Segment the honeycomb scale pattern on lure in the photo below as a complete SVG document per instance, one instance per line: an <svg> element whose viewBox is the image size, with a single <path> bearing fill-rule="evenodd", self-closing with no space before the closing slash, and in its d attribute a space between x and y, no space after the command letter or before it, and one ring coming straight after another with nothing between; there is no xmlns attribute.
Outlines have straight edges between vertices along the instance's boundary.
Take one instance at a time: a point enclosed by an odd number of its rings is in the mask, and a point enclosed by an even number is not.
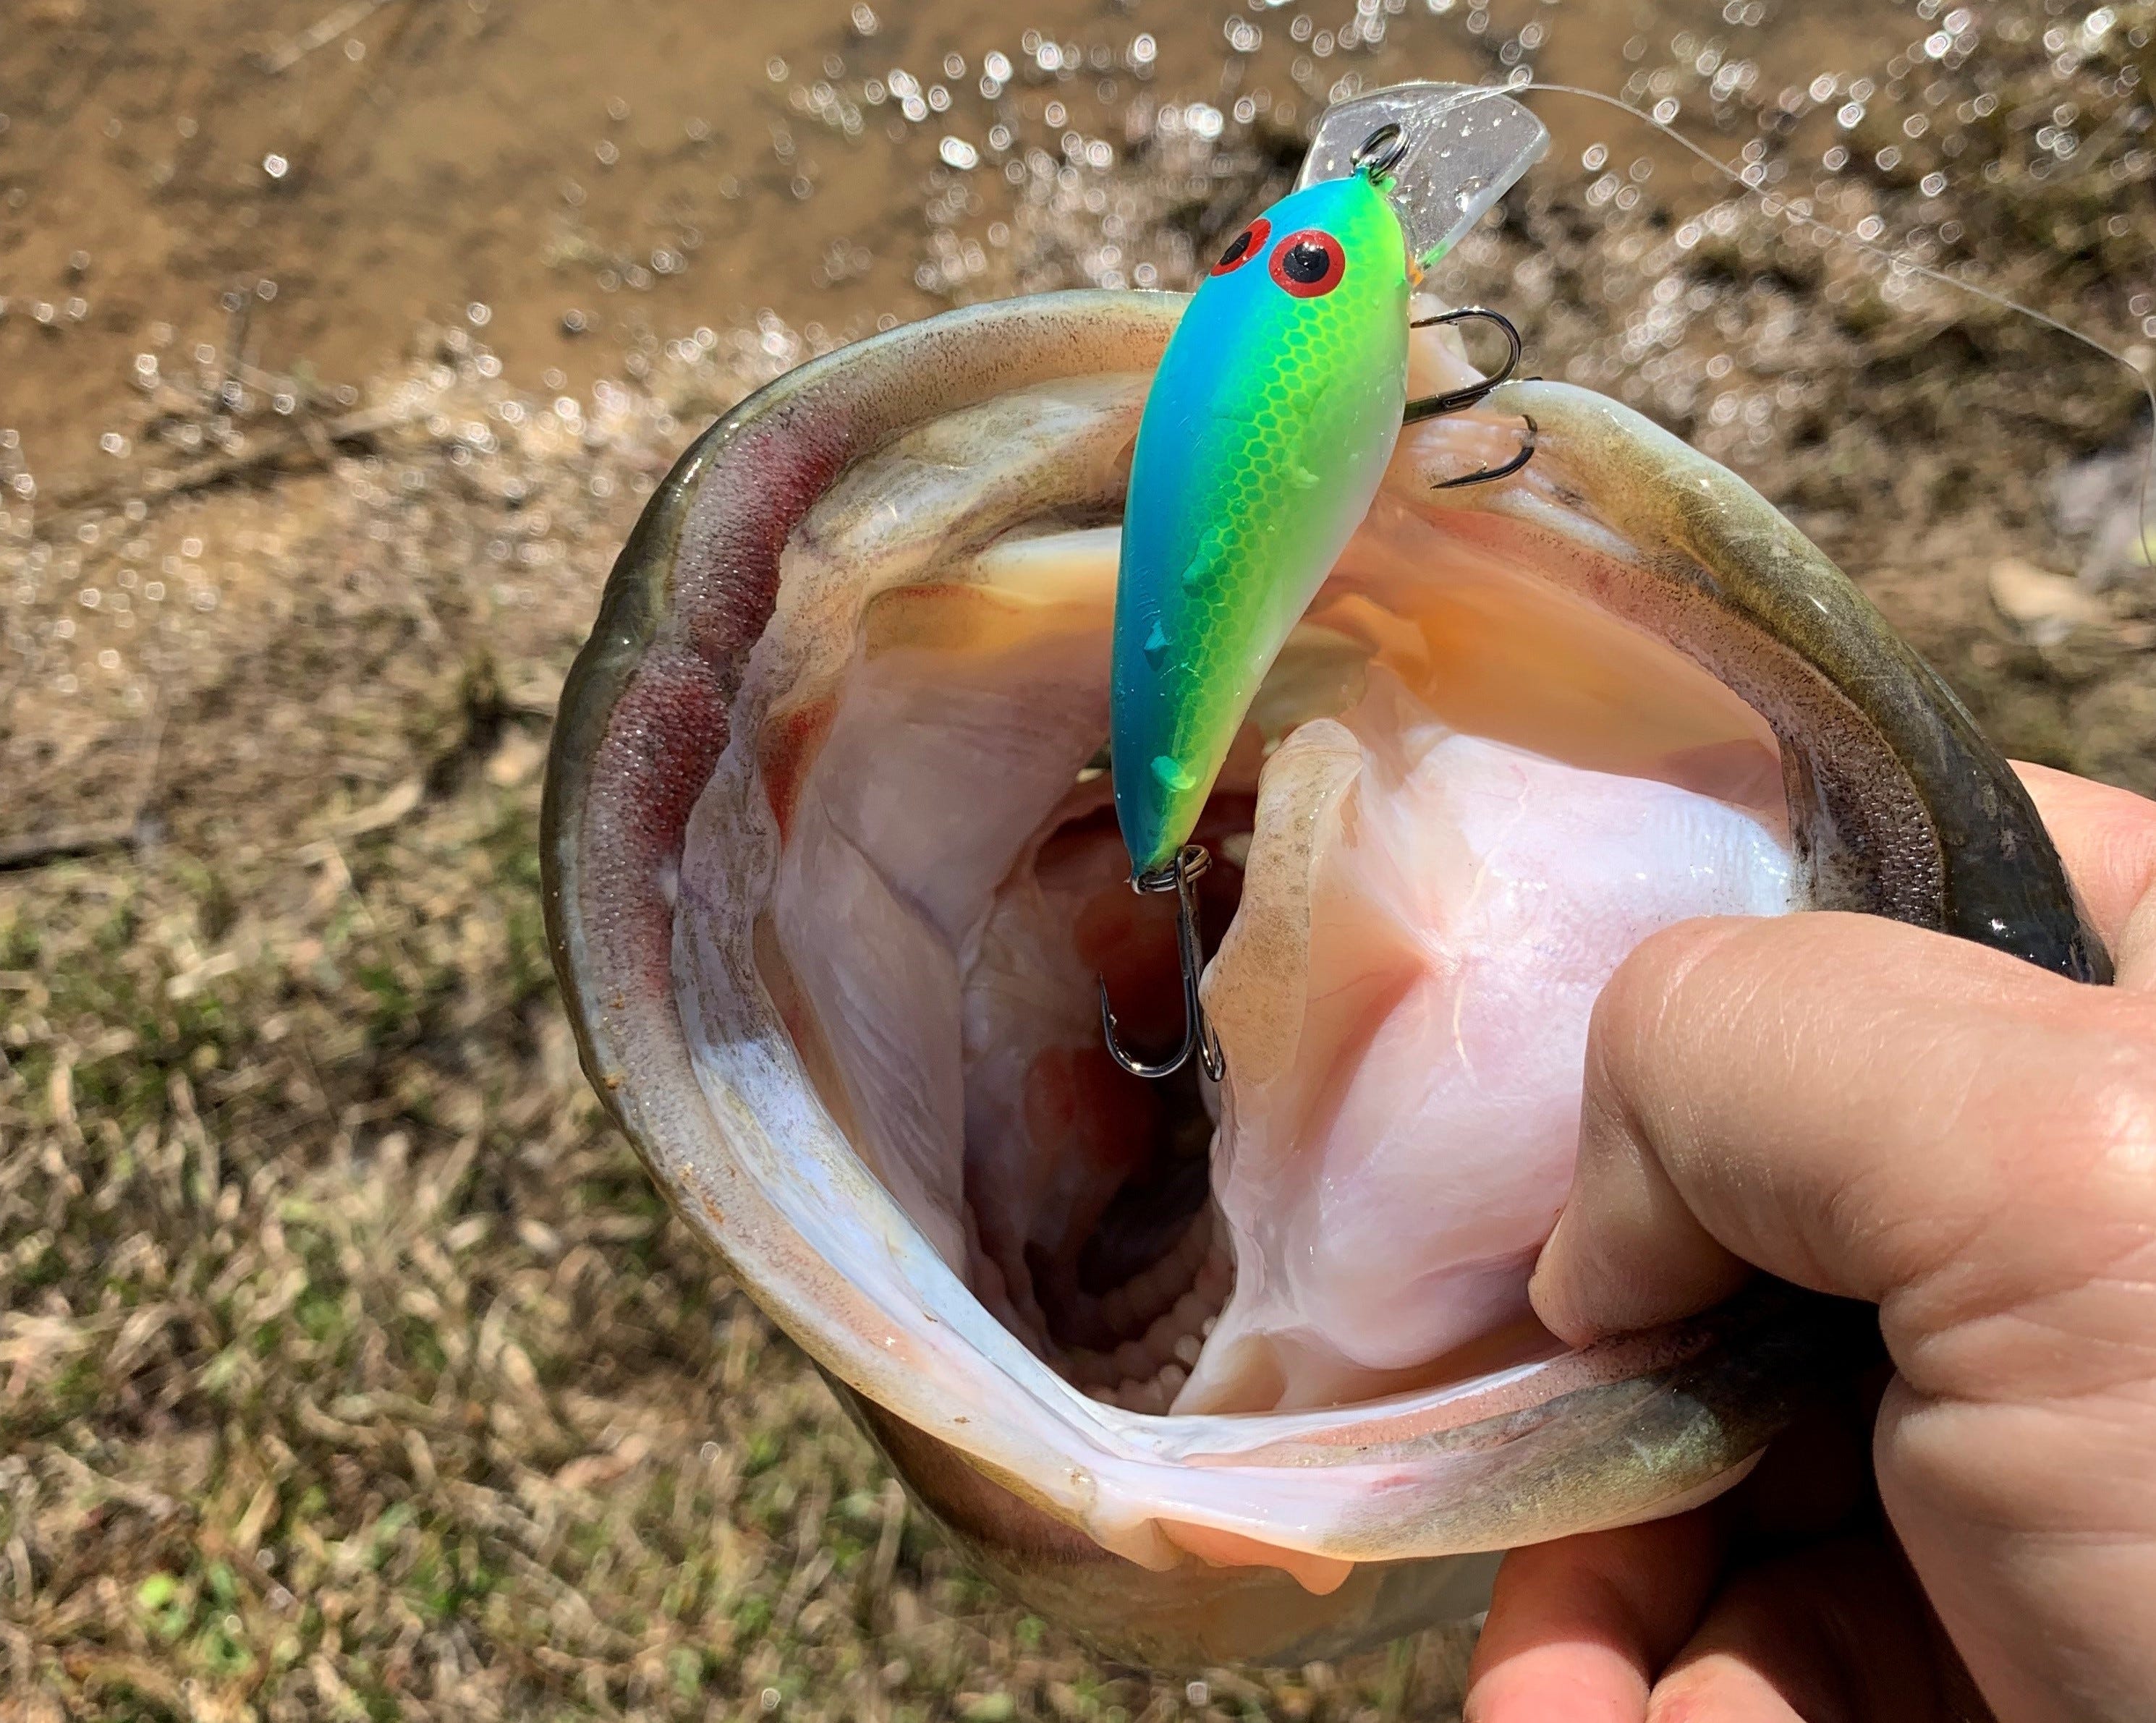
<svg viewBox="0 0 2156 1723"><path fill-rule="evenodd" d="M1163 865L1188 837L1261 678L1366 512L1398 439L1405 399L1409 286L1404 236L1383 190L1362 173L1293 192L1255 223L1240 259L1203 282L1162 359L1140 427L1126 509L1113 639L1111 746L1118 815L1135 874ZM1312 234L1331 240L1337 273L1329 280L1298 281L1291 264L1309 273L1323 247L1309 241L1297 259L1283 255Z"/></svg>

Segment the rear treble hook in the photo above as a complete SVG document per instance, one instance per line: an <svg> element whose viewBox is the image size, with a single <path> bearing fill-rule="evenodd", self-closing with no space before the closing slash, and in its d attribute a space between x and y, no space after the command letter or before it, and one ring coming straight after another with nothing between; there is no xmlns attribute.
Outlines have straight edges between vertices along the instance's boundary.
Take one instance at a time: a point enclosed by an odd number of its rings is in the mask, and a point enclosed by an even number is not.
<svg viewBox="0 0 2156 1723"><path fill-rule="evenodd" d="M1217 1083L1224 1075L1224 1056L1217 1037L1204 1014L1199 992L1203 959L1198 923L1194 883L1210 866L1210 856L1202 846L1192 843L1183 847L1168 864L1132 877L1132 890L1146 895L1174 891L1177 897L1177 943L1185 1013L1183 1038L1176 1051L1162 1061L1149 1063L1131 1054L1122 1046L1105 979L1099 982L1101 1026L1107 1049L1118 1068L1145 1079L1162 1079L1178 1070L1196 1054L1206 1074Z"/></svg>
<svg viewBox="0 0 2156 1723"><path fill-rule="evenodd" d="M1485 307L1471 306L1411 321L1410 328L1419 329L1480 320L1493 325L1505 338L1509 351L1496 374L1462 388L1408 402L1404 413L1404 422L1409 423L1472 408L1512 377L1522 356L1523 343L1517 328L1504 315ZM1520 451L1506 463L1438 483L1432 489L1444 490L1496 481L1510 476L1523 468L1536 452L1539 428L1531 416L1522 414L1527 428Z"/></svg>

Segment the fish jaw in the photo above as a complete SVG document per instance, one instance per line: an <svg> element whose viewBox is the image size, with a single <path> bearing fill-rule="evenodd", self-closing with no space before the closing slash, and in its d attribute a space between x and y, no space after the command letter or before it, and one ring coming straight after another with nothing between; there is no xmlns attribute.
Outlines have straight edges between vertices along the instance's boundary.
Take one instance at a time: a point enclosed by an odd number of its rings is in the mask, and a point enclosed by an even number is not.
<svg viewBox="0 0 2156 1723"><path fill-rule="evenodd" d="M1359 176L1297 192L1269 211L1270 234L1229 274L1211 276L1195 295L1157 371L1137 438L1123 528L1112 649L1111 741L1117 812L1135 874L1162 866L1187 839L1265 674L1369 507L1399 439L1407 390L1409 286L1400 225L1383 193ZM1282 288L1270 268L1275 253L1297 233L1315 228L1338 240L1346 265L1337 285L1320 298L1299 298Z"/></svg>
<svg viewBox="0 0 2156 1723"><path fill-rule="evenodd" d="M550 754L542 851L549 937L588 1074L690 1228L725 1259L740 1285L858 1404L910 1488L987 1570L1099 1640L1163 1664L1334 1655L1465 1607L1439 1581L1460 1556L1657 1515L1724 1483L1817 1392L1866 1367L1876 1350L1876 1315L1763 1286L1702 1319L1465 1385L1322 1412L1243 1418L1149 1417L1092 1403L1001 1326L875 1167L775 931L803 774L816 764L832 689L859 656L870 599L978 587L988 551L1043 565L996 616L1111 588L1111 543L1083 583L1048 568L1042 529L1113 516L1148 374L1180 310L1166 295L1079 294L967 309L814 362L740 407L695 444L654 498L611 578L598 626L568 679ZM1516 386L1486 413L1421 426L1371 524L1444 507L1452 542L1492 558L1532 555L1544 583L1627 615L1721 693L1739 690L1819 793L1789 812L1811 851L1805 890L1829 879L1848 903L1960 933L2041 908L2056 944L2076 928L2062 869L2000 760L1954 719L1844 578L1730 474L1697 475L1600 397L1552 385ZM1474 435L1509 439L1517 405L1549 428L1544 452L1517 480L1434 499L1424 480L1471 465ZM1108 599L1085 597L1098 702L1041 792L1052 803L1084 770L1105 721ZM2013 844L1979 868L1943 869L1938 852L1961 846L1943 810ZM1832 603L1831 638L1812 652L1768 598ZM899 835L939 893L952 885L920 820ZM1711 505L1712 516L1662 520L1676 471ZM1433 634L1395 647L1469 669ZM891 913L921 917L942 900L886 892ZM1030 674L1012 693L1029 715L1045 705ZM1273 1566L1216 1568L1208 1560L1270 1552ZM951 803L950 832L971 820L963 793ZM1006 783L959 786L1000 801Z"/></svg>

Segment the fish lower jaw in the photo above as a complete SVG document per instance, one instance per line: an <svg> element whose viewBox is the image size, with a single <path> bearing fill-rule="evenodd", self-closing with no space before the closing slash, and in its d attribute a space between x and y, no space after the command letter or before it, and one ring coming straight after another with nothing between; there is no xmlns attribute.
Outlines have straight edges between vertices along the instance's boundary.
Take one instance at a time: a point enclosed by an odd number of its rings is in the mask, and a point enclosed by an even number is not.
<svg viewBox="0 0 2156 1723"><path fill-rule="evenodd" d="M1230 1239L1216 1209L1209 1205L1194 1217L1178 1243L1156 1262L1104 1293L1092 1294L1046 1276L1039 1283L1022 1260L1009 1274L982 1242L978 1222L969 1208L967 1218L967 1280L986 1310L1060 1377L1096 1402L1134 1412L1163 1415L1182 1390L1232 1290L1235 1275Z"/></svg>

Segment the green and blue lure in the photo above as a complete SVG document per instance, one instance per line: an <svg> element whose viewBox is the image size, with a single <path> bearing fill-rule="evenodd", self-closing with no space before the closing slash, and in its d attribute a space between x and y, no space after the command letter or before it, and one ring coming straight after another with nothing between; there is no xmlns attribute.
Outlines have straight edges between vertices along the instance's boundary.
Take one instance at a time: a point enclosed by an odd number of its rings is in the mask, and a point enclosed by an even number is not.
<svg viewBox="0 0 2156 1723"><path fill-rule="evenodd" d="M1230 243L1192 299L1156 372L1137 438L1125 513L1112 638L1111 751L1117 814L1137 890L1176 893L1187 1025L1183 1045L1169 1059L1148 1064L1121 1048L1104 985L1101 1007L1110 1050L1127 1070L1165 1076L1196 1054L1216 1079L1224 1063L1198 1003L1199 950L1192 885L1207 860L1188 838L1260 684L1371 505L1404 423L1470 404L1484 389L1411 403L1407 398L1410 295L1415 282L1543 151L1548 134L1527 111L1495 90L1420 84L1383 90L1327 111L1296 191L1254 220Z"/></svg>

